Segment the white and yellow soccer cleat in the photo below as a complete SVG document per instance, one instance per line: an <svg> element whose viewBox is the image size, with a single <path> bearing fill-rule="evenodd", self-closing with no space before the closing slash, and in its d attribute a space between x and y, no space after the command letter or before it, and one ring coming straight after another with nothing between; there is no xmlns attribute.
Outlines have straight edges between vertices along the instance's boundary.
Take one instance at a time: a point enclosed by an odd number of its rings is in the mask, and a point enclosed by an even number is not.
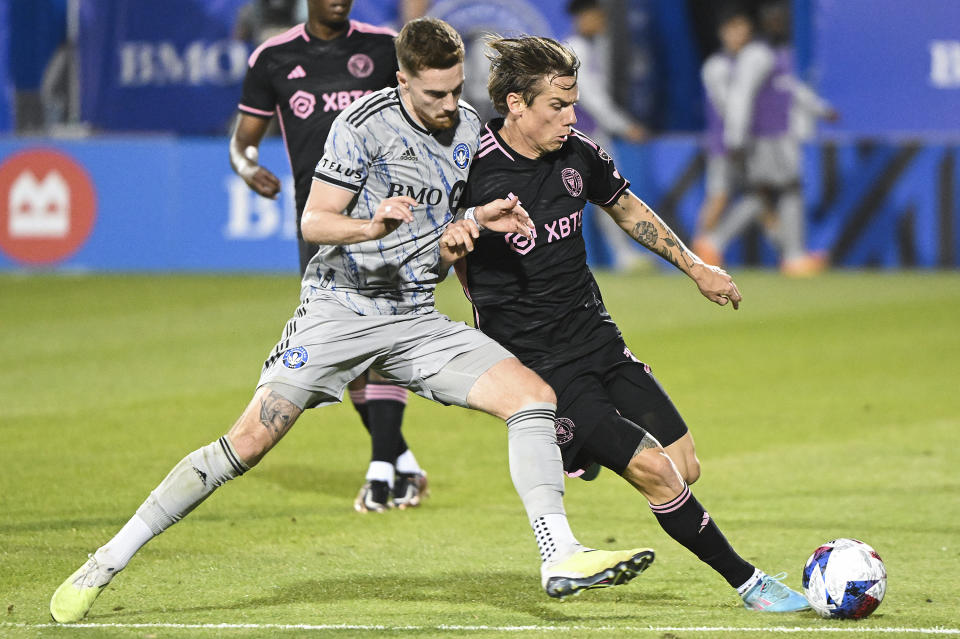
<svg viewBox="0 0 960 639"><path fill-rule="evenodd" d="M73 623L79 621L85 617L96 599L116 574L114 570L100 565L92 554L87 561L75 572L62 583L53 595L50 604L50 612L53 619L59 623Z"/></svg>
<svg viewBox="0 0 960 639"><path fill-rule="evenodd" d="M545 565L541 567L542 584L548 595L557 599L579 594L583 589L602 588L625 584L641 573L654 561L655 553L650 549L636 549L620 551L612 551L584 549L575 553L565 560L551 565Z"/></svg>

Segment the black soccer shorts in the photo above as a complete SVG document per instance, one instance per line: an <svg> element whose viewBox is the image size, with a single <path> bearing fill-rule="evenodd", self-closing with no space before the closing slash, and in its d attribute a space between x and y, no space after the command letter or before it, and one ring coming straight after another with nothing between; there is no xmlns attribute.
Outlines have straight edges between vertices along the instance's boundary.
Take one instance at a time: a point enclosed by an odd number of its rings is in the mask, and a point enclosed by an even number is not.
<svg viewBox="0 0 960 639"><path fill-rule="evenodd" d="M689 430L665 391L653 375L649 367L636 359L621 339L608 343L589 356L561 366L543 376L553 387L559 399L555 425L565 471L574 474L595 462L619 474L623 473L647 431L664 447L674 443Z"/></svg>

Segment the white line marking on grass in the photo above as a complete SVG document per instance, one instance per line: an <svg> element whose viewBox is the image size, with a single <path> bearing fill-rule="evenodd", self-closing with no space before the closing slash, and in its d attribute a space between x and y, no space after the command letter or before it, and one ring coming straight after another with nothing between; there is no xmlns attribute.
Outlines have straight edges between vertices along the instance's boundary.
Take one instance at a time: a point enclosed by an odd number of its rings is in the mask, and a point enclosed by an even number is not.
<svg viewBox="0 0 960 639"><path fill-rule="evenodd" d="M524 632L540 632L544 631L565 632L602 631L661 632L733 633L746 633L757 632L790 634L803 632L860 634L867 633L902 634L960 635L960 628L835 627L717 627L705 626L695 627L651 626L591 626L579 625L563 626L537 625L515 626L461 625L409 626L397 626L360 624L302 624L174 623L101 623L59 624L53 623L35 624L3 622L0 627L37 629L54 627L96 629L184 629L217 630L244 629L265 630L288 630L301 631L308 630L327 631L331 630L416 632L433 631L461 632L465 631Z"/></svg>

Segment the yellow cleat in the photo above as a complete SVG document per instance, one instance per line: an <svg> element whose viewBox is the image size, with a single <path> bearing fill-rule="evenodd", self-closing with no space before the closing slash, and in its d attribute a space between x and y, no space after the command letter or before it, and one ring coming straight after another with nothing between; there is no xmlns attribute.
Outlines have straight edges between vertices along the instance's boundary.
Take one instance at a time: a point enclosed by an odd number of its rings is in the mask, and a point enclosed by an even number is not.
<svg viewBox="0 0 960 639"><path fill-rule="evenodd" d="M87 561L75 572L63 582L53 595L50 604L51 615L57 623L72 623L82 620L86 615L96 599L117 573L112 569L101 566L91 554Z"/></svg>
<svg viewBox="0 0 960 639"><path fill-rule="evenodd" d="M579 594L583 589L602 588L625 584L641 573L654 561L655 553L650 549L636 549L620 551L608 551L583 549L565 560L542 568L542 585L550 597L561 598Z"/></svg>

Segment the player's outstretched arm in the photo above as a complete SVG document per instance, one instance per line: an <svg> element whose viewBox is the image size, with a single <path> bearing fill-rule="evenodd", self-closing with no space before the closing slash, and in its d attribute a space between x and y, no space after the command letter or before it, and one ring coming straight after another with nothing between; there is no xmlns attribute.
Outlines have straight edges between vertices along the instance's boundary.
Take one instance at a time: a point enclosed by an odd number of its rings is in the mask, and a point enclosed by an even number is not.
<svg viewBox="0 0 960 639"><path fill-rule="evenodd" d="M343 214L355 196L354 192L314 179L301 221L301 233L306 241L318 244L331 245L352 244L382 238L395 230L400 224L413 221L412 209L418 204L416 200L406 195L383 199L378 206L372 219L364 220L353 218Z"/></svg>
<svg viewBox="0 0 960 639"><path fill-rule="evenodd" d="M258 149L269 124L269 120L240 113L229 142L229 151L231 167L245 182L249 187L260 195L274 200L281 189L281 182L275 175L258 163Z"/></svg>
<svg viewBox="0 0 960 639"><path fill-rule="evenodd" d="M612 205L603 208L617 223L626 232L638 242L674 265L693 279L702 294L710 300L722 306L731 301L734 309L738 309L741 298L740 292L730 276L719 267L706 264L683 244L676 235L653 210L627 189Z"/></svg>
<svg viewBox="0 0 960 639"><path fill-rule="evenodd" d="M480 227L503 233L518 233L528 238L532 236L533 223L527 212L522 206L517 196L511 194L506 198L497 199L468 211L474 216L476 222Z"/></svg>

